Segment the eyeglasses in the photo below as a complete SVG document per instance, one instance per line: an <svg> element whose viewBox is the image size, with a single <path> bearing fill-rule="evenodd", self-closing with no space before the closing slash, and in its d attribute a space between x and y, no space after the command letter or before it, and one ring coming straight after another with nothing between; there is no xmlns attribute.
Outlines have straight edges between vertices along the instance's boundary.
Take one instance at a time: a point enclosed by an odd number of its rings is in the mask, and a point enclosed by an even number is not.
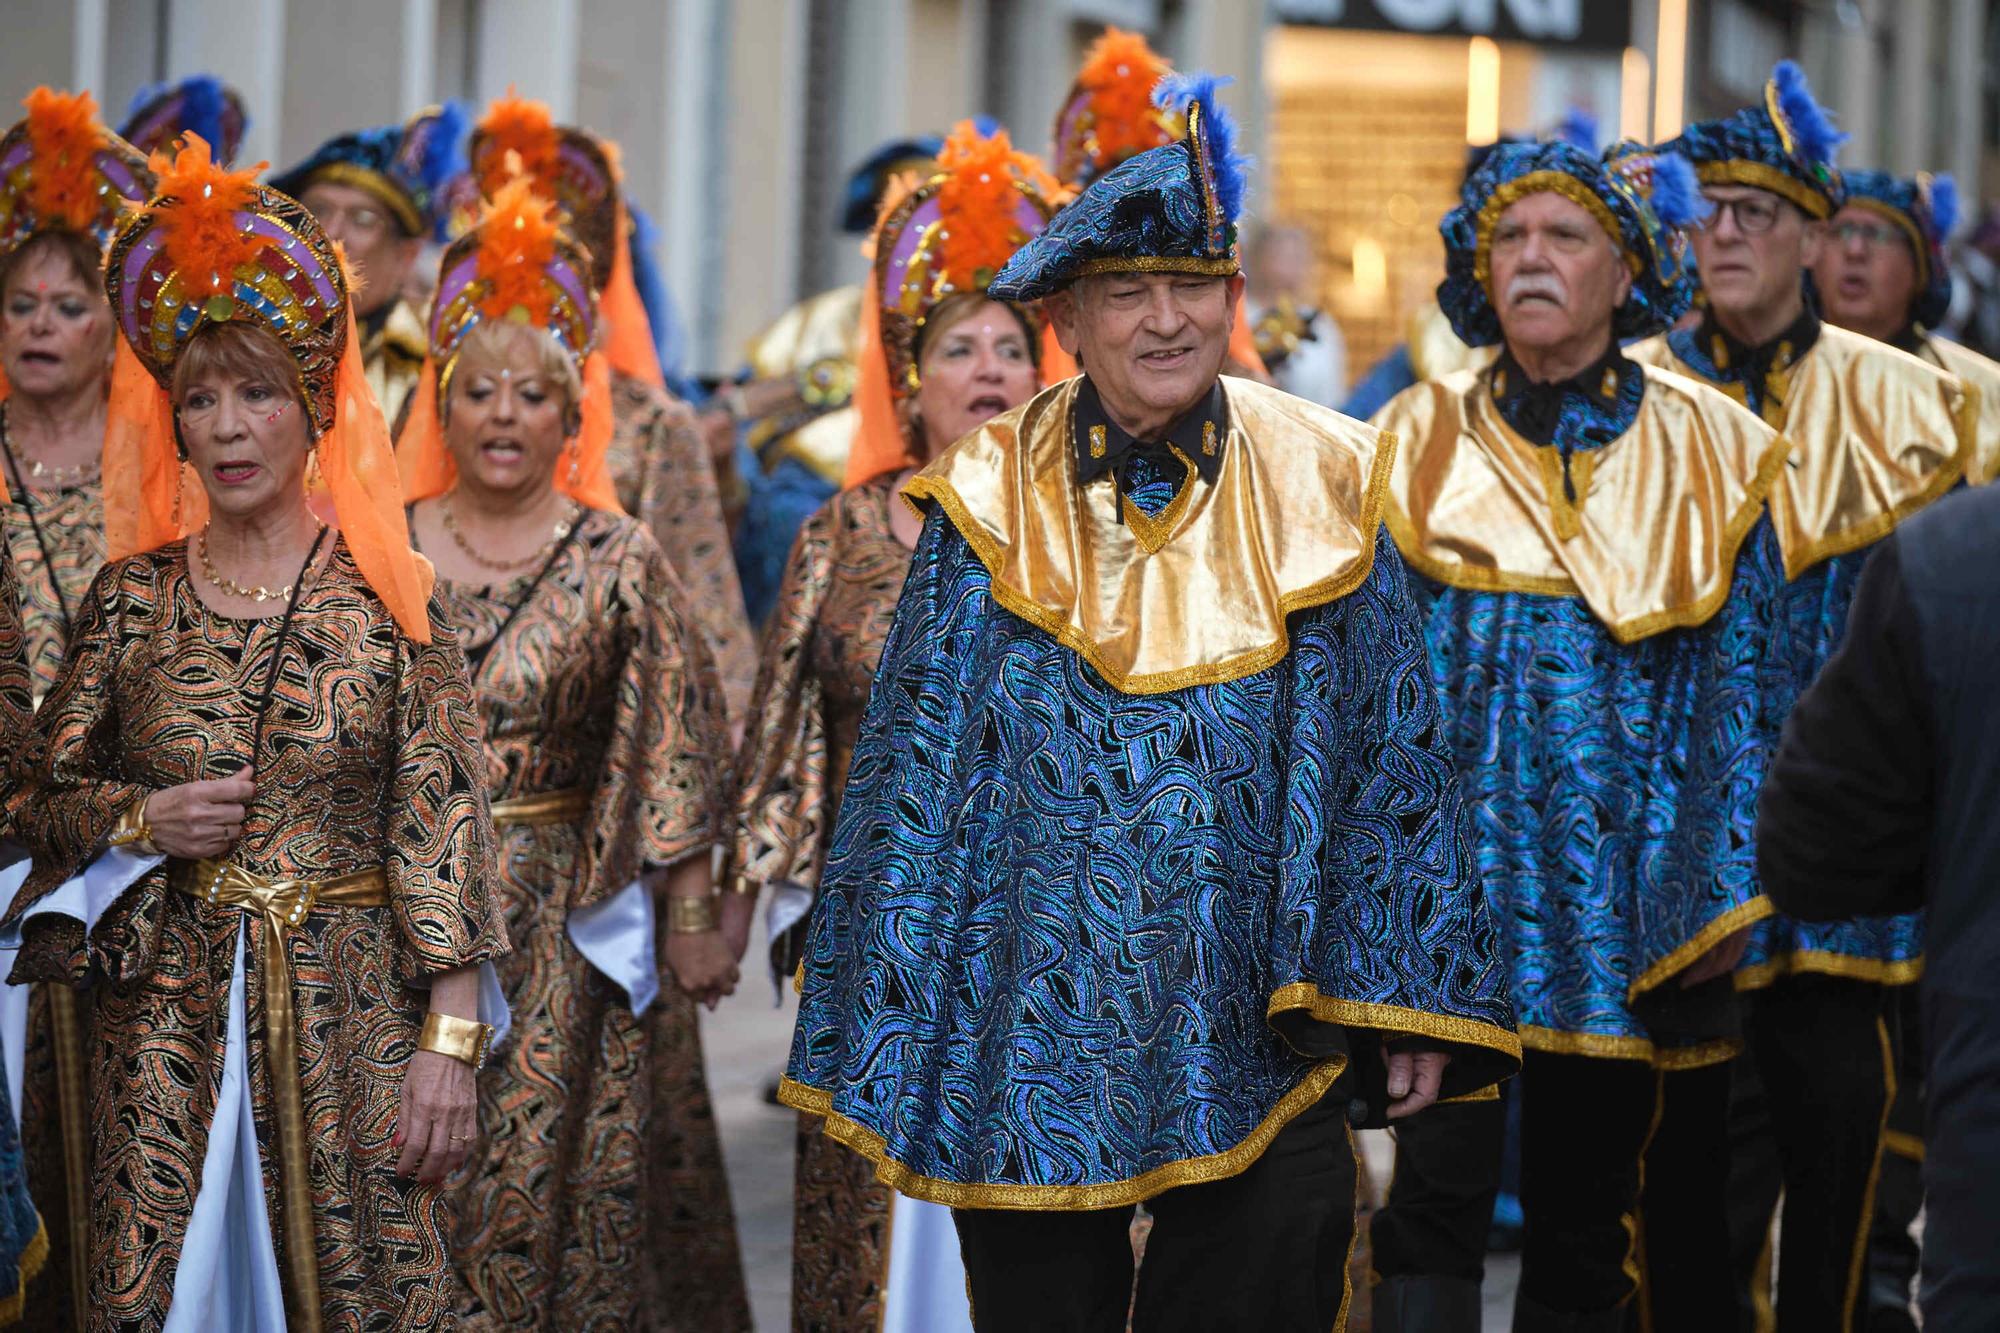
<svg viewBox="0 0 2000 1333"><path fill-rule="evenodd" d="M1777 199L1755 195L1748 195L1731 199L1708 198L1714 211L1697 225L1700 230L1713 231L1725 215L1733 215L1739 230L1746 234L1756 235L1769 232L1775 225L1785 204Z"/></svg>
<svg viewBox="0 0 2000 1333"><path fill-rule="evenodd" d="M1843 245L1852 241L1859 241L1869 248L1907 247L1908 243L1906 236L1892 224L1853 220L1847 220L1832 224L1831 233L1836 242Z"/></svg>

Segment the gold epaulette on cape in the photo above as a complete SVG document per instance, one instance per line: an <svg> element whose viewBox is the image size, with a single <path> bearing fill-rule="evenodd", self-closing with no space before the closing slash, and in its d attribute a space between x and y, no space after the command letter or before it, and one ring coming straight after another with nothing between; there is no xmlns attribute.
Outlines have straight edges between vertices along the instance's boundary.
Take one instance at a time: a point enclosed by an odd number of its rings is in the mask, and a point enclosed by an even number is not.
<svg viewBox="0 0 2000 1333"><path fill-rule="evenodd" d="M1508 426L1493 403L1485 371L1466 370L1404 390L1373 419L1402 440L1384 517L1406 561L1428 577L1454 587L1580 598L1620 643L1704 622L1720 608L1729 593L1736 556L1786 461L1788 443L1755 416L1699 382L1647 366L1645 393L1633 428L1604 447L1571 453L1570 474L1576 502L1567 499L1559 450L1529 442Z"/></svg>
<svg viewBox="0 0 2000 1333"><path fill-rule="evenodd" d="M1967 389L1977 392L1979 403L1973 461L1967 467L1967 481L1982 485L1992 481L2000 471L2000 363L1958 343L1930 334L1923 339L1924 359L1955 375Z"/></svg>
<svg viewBox="0 0 2000 1333"><path fill-rule="evenodd" d="M1832 325L1823 325L1812 347L1789 370L1781 399L1771 404L1766 416L1793 441L1793 457L1771 497L1771 514L1789 578L1795 578L1822 561L1874 543L1975 470L1980 394L1953 376L1906 352ZM1662 335L1626 348L1627 357L1694 377L1695 371L1677 358ZM1716 387L1741 401L1741 386L1716 383Z"/></svg>
<svg viewBox="0 0 2000 1333"><path fill-rule="evenodd" d="M1334 601L1357 587L1370 571L1395 440L1370 426L1249 380L1225 377L1229 424L1219 477L1211 486L1193 477L1162 517L1172 523L1152 552L1118 515L1115 483L1109 476L1078 487L1071 443L1071 411L1079 379L1057 384L963 439L911 481L904 494L938 504L986 567L995 601L1075 651L1121 693L1150 694L1241 678L1275 665L1290 649L1285 620L1294 611Z"/></svg>

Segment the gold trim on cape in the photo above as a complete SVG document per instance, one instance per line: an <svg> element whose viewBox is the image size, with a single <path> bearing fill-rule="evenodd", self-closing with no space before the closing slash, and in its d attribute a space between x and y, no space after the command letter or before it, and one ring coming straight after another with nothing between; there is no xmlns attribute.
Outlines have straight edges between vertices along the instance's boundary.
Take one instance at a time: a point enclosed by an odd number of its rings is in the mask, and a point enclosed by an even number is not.
<svg viewBox="0 0 2000 1333"><path fill-rule="evenodd" d="M1223 377L1229 429L1216 482L1195 486L1185 514L1165 545L1150 554L1118 514L1115 479L1076 485L1070 424L1078 379L1057 384L961 440L908 484L903 496L937 504L987 569L995 602L1078 654L1121 693L1152 694L1238 679L1269 668L1289 652L1288 614L1334 601L1358 587L1372 569L1376 532L1396 450L1393 436L1253 381Z"/></svg>
<svg viewBox="0 0 2000 1333"><path fill-rule="evenodd" d="M1600 448L1571 454L1575 502L1563 496L1560 451L1531 443L1506 423L1493 403L1486 371L1466 369L1403 391L1373 419L1404 442L1396 461L1384 519L1406 561L1432 581L1477 591L1580 598L1620 644L1703 623L1718 611L1730 593L1738 553L1784 468L1790 445L1753 415L1698 381L1648 365L1640 413L1628 432Z"/></svg>
<svg viewBox="0 0 2000 1333"><path fill-rule="evenodd" d="M181 891L218 907L239 907L264 922L260 952L267 1055L279 1152L280 1198L291 1327L310 1333L321 1329L321 1303L310 1178L287 930L302 923L313 907L375 907L391 903L384 869L376 868L318 881L265 878L226 861L177 865L173 881Z"/></svg>
<svg viewBox="0 0 2000 1333"><path fill-rule="evenodd" d="M1851 979L1887 986L1911 984L1921 979L1924 969L1924 958L1885 960L1847 955L1824 950L1796 950L1736 971L1734 979L1735 990L1742 991L1761 989L1789 976L1812 974Z"/></svg>
<svg viewBox="0 0 2000 1333"><path fill-rule="evenodd" d="M1595 1033L1578 1033L1524 1024L1519 1029L1524 1048L1549 1054L1572 1055L1640 1062L1666 1072L1703 1068L1735 1058L1741 1052L1741 1043L1730 1038L1681 1047L1658 1047L1649 1038Z"/></svg>
<svg viewBox="0 0 2000 1333"><path fill-rule="evenodd" d="M1775 906L1767 896L1760 894L1733 907L1708 921L1688 939L1644 971L1628 988L1628 1003L1671 978L1695 962L1729 935L1774 914Z"/></svg>
<svg viewBox="0 0 2000 1333"><path fill-rule="evenodd" d="M1770 508L1788 579L1795 579L1822 561L1873 544L1974 471L1980 406L1977 390L1908 352L1825 323L1816 341L1789 369L1781 426L1793 443L1793 454L1771 494ZM1664 336L1657 335L1624 349L1629 358L1699 379L1699 373L1678 358ZM1714 385L1741 400L1741 385Z"/></svg>
<svg viewBox="0 0 2000 1333"><path fill-rule="evenodd" d="M1311 982L1293 982L1274 990L1267 1005L1266 1021L1285 1011L1305 1011L1315 1021L1424 1036L1463 1045L1489 1048L1519 1060L1523 1043L1514 1032L1475 1020L1398 1006L1348 1000L1326 995Z"/></svg>
<svg viewBox="0 0 2000 1333"><path fill-rule="evenodd" d="M1948 339L1926 333L1921 340L1921 358L1957 377L1962 384L1980 395L1975 456L1967 471L1967 481L1977 485L1987 484L2000 474L2000 363Z"/></svg>
<svg viewBox="0 0 2000 1333"><path fill-rule="evenodd" d="M571 823L583 818L589 811L592 791L581 788L570 788L511 798L490 803L490 817L496 830L508 827L535 827Z"/></svg>
<svg viewBox="0 0 2000 1333"><path fill-rule="evenodd" d="M37 1213L37 1230L24 1249L17 1265L17 1285L14 1293L0 1302L0 1328L19 1321L25 1312L25 1299L28 1283L36 1277L46 1265L51 1247L45 1220ZM89 1306L78 1307L80 1319ZM84 1269L84 1263L78 1262L73 1267Z"/></svg>

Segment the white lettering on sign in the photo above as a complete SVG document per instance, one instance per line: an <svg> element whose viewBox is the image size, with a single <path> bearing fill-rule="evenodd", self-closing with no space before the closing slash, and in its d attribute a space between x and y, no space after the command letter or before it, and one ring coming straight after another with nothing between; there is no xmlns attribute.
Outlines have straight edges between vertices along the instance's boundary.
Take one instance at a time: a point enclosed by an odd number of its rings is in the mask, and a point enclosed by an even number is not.
<svg viewBox="0 0 2000 1333"><path fill-rule="evenodd" d="M1414 31L1434 31L1454 26L1481 34L1494 32L1501 6L1514 26L1529 39L1574 40L1582 31L1582 0L1373 0L1374 7L1395 26ZM1326 21L1338 21L1341 4L1336 2L1323 8L1334 11L1326 16Z"/></svg>

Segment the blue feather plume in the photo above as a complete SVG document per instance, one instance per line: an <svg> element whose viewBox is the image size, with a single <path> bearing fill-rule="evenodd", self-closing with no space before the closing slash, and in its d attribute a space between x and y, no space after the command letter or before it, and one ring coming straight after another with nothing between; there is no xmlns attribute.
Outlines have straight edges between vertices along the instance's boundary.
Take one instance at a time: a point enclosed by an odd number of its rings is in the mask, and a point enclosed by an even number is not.
<svg viewBox="0 0 2000 1333"><path fill-rule="evenodd" d="M1228 112L1220 106L1215 94L1234 80L1202 73L1169 74L1153 90L1154 105L1172 112L1184 112L1191 103L1200 102L1211 163L1216 182L1217 201L1223 214L1233 224L1241 215L1247 189L1247 174L1252 160L1236 150L1237 127Z"/></svg>
<svg viewBox="0 0 2000 1333"><path fill-rule="evenodd" d="M1960 201L1958 188L1954 176L1941 172L1932 178L1930 186L1930 201L1933 229L1939 243L1943 243L1956 227L1960 216Z"/></svg>
<svg viewBox="0 0 2000 1333"><path fill-rule="evenodd" d="M1595 116L1578 106L1571 106L1565 111L1557 130L1556 138L1594 156L1599 152L1599 122Z"/></svg>
<svg viewBox="0 0 2000 1333"><path fill-rule="evenodd" d="M444 103L428 128L429 141L425 145L418 167L419 177L426 193L433 193L448 180L468 168L466 148L472 123L469 109L461 99L451 99Z"/></svg>
<svg viewBox="0 0 2000 1333"><path fill-rule="evenodd" d="M1686 158L1677 153L1660 152L1653 156L1649 204L1661 222L1669 227L1686 227L1709 216L1715 209L1702 193L1697 173Z"/></svg>
<svg viewBox="0 0 2000 1333"><path fill-rule="evenodd" d="M996 135L1003 127L1002 123L995 117L983 114L972 117L972 122L976 131L981 138L990 139Z"/></svg>
<svg viewBox="0 0 2000 1333"><path fill-rule="evenodd" d="M223 120L225 101L221 83L211 76L197 75L186 80L182 89L183 105L182 130L200 135L204 140L214 146L218 155L224 151Z"/></svg>
<svg viewBox="0 0 2000 1333"><path fill-rule="evenodd" d="M1814 100L1803 71L1795 61L1786 59L1774 68L1773 80L1776 85L1778 106L1788 124L1797 150L1805 161L1832 164L1839 148L1850 137L1836 130L1828 112Z"/></svg>

